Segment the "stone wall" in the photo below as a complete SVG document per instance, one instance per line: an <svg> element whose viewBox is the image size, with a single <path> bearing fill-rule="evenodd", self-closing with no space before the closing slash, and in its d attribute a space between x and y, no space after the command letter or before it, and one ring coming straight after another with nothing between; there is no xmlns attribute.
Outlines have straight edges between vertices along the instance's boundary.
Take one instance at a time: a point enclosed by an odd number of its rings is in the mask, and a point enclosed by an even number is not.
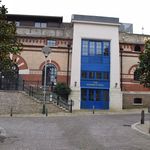
<svg viewBox="0 0 150 150"><path fill-rule="evenodd" d="M14 114L29 114L38 113L42 113L42 106L43 106L41 102L38 102L34 99L28 96L26 93L18 91L0 91L0 115L5 114L10 114L11 108ZM46 104L46 106L48 109L48 113L54 113L64 111L62 110L53 104L51 103L48 104Z"/></svg>
<svg viewBox="0 0 150 150"><path fill-rule="evenodd" d="M148 108L150 105L150 92L124 92L123 95L123 107L124 109L133 108ZM134 103L134 98L140 98L142 99L142 103L140 104L138 104Z"/></svg>

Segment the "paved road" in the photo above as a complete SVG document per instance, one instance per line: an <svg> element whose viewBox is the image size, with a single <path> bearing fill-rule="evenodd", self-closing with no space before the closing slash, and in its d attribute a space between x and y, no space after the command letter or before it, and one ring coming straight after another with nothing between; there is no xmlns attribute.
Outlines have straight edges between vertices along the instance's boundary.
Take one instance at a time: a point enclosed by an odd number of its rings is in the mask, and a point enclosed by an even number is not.
<svg viewBox="0 0 150 150"><path fill-rule="evenodd" d="M23 118L0 118L0 126L6 130L6 139L0 141L0 150L150 150L150 137L143 135L135 130L131 129L130 125L140 120L140 116L131 114L133 115L95 115L65 116L47 117L42 117L36 118L38 117L30 118L25 117Z"/></svg>

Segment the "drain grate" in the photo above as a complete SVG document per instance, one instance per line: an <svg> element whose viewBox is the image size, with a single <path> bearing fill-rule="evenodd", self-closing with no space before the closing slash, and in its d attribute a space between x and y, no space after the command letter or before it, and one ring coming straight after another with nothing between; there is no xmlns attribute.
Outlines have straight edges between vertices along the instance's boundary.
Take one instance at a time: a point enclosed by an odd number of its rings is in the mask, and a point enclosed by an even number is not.
<svg viewBox="0 0 150 150"><path fill-rule="evenodd" d="M123 126L127 127L131 127L131 125L129 124L124 124Z"/></svg>

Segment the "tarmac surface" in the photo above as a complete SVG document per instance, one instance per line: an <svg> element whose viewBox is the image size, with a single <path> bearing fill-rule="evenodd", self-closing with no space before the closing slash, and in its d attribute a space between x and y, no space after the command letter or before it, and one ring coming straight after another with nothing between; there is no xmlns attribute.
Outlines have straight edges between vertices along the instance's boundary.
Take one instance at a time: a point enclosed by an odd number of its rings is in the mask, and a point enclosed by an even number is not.
<svg viewBox="0 0 150 150"><path fill-rule="evenodd" d="M75 111L71 114L72 113L64 113L50 114L49 113L47 117L41 114L23 115L18 115L14 114L12 118L8 115L4 115L0 117L0 134L1 132L0 141L0 150L149 150L150 148L149 123L149 115L146 111L145 120L146 120L144 125L139 124L141 110L129 110L119 112L109 111L95 111L93 114L93 111L84 111Z"/></svg>

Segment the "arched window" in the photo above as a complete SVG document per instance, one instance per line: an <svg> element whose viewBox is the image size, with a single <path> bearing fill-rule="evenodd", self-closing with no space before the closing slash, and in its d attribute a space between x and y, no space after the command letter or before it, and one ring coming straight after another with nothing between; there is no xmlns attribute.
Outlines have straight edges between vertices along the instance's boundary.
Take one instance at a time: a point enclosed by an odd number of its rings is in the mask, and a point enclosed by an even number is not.
<svg viewBox="0 0 150 150"><path fill-rule="evenodd" d="M141 50L141 49L140 45L135 45L134 50L135 51L140 52Z"/></svg>
<svg viewBox="0 0 150 150"><path fill-rule="evenodd" d="M51 64L47 64L46 71L46 85L52 85L56 84L57 74L57 67L56 69L55 65ZM44 78L45 70L45 66L43 69L42 80L42 84L44 84Z"/></svg>
<svg viewBox="0 0 150 150"><path fill-rule="evenodd" d="M139 81L139 75L136 69L134 72L134 79L135 81Z"/></svg>

